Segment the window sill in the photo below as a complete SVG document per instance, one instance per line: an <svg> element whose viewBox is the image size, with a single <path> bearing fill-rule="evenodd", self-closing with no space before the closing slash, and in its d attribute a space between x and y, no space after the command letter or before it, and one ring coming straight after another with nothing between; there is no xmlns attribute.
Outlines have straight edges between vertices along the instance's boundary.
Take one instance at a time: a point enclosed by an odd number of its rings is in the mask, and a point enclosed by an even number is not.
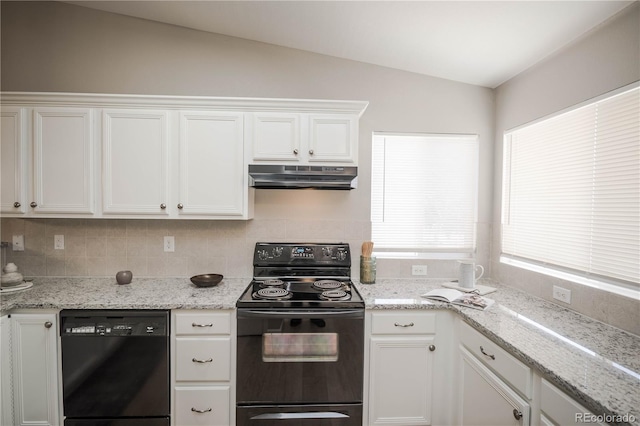
<svg viewBox="0 0 640 426"><path fill-rule="evenodd" d="M415 260L413 259L422 260L456 260L469 259L473 258L473 255L469 253L440 253L418 252L388 252L375 252L371 255L379 259Z"/></svg>
<svg viewBox="0 0 640 426"><path fill-rule="evenodd" d="M634 289L597 280L539 265L520 260L513 259L504 255L500 257L500 262L504 264L554 277L582 285L608 292L635 299L640 301L640 290Z"/></svg>

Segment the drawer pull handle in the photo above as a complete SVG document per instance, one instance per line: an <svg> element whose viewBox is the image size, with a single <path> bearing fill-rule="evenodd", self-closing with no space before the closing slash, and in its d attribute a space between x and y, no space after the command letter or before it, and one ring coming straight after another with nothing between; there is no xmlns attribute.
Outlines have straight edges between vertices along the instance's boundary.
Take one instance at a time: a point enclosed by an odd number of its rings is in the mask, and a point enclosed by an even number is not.
<svg viewBox="0 0 640 426"><path fill-rule="evenodd" d="M213 324L211 323L207 324L204 324L192 323L192 327L213 327Z"/></svg>
<svg viewBox="0 0 640 426"><path fill-rule="evenodd" d="M205 360L201 360L194 358L192 358L192 362L197 363L208 363L213 362L213 359L211 358Z"/></svg>
<svg viewBox="0 0 640 426"><path fill-rule="evenodd" d="M481 346L480 345L480 350L482 354L493 360L495 360L495 355L486 353L483 347Z"/></svg>
<svg viewBox="0 0 640 426"><path fill-rule="evenodd" d="M514 417L516 420L520 420L522 417L522 412L517 409L513 409L513 413Z"/></svg>
<svg viewBox="0 0 640 426"><path fill-rule="evenodd" d="M204 410L200 410L193 407L191 409L192 412L199 413L204 413L211 412L212 410L212 408L208 408Z"/></svg>
<svg viewBox="0 0 640 426"><path fill-rule="evenodd" d="M408 324L403 324L395 323L394 325L397 327L413 327L414 325L414 323L412 322Z"/></svg>

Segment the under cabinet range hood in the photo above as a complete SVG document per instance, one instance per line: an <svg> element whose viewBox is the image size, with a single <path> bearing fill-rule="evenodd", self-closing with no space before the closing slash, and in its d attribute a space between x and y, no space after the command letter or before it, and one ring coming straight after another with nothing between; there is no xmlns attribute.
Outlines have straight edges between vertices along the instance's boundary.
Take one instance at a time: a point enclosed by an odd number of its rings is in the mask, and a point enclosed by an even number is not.
<svg viewBox="0 0 640 426"><path fill-rule="evenodd" d="M249 176L250 186L260 189L306 189L343 190L350 190L357 187L357 167L353 166L324 166L302 165L257 165L253 164L249 166Z"/></svg>

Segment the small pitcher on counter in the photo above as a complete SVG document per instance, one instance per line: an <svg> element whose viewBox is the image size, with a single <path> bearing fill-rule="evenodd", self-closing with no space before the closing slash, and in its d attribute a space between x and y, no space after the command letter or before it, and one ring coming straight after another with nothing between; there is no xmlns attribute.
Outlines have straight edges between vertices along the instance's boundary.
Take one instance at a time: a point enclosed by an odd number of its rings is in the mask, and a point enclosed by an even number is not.
<svg viewBox="0 0 640 426"><path fill-rule="evenodd" d="M460 265L459 276L459 286L463 288L473 289L477 280L481 278L484 272L483 266L478 264L476 265L474 261L470 260L461 260L463 261L458 261ZM480 268L480 274L476 277L476 271Z"/></svg>

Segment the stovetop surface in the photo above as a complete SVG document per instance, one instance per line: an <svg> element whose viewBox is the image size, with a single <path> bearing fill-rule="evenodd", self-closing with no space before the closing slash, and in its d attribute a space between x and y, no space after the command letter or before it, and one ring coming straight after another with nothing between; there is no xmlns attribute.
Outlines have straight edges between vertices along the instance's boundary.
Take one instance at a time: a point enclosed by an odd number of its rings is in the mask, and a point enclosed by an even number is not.
<svg viewBox="0 0 640 426"><path fill-rule="evenodd" d="M351 256L349 244L345 243L268 243L258 242L255 247L253 256L254 278L237 302L236 307L268 308L364 308L364 301L350 279ZM317 285L319 281L324 281L324 285Z"/></svg>
<svg viewBox="0 0 640 426"><path fill-rule="evenodd" d="M268 279L254 279L249 285L237 301L236 306L240 308L345 308L364 308L364 300L349 278L329 279L325 277L281 277ZM283 283L272 285L270 281L278 280ZM326 283L326 288L318 288L315 284L319 282L321 287ZM268 298L271 293L275 293L274 299ZM264 298L258 292L266 292Z"/></svg>

